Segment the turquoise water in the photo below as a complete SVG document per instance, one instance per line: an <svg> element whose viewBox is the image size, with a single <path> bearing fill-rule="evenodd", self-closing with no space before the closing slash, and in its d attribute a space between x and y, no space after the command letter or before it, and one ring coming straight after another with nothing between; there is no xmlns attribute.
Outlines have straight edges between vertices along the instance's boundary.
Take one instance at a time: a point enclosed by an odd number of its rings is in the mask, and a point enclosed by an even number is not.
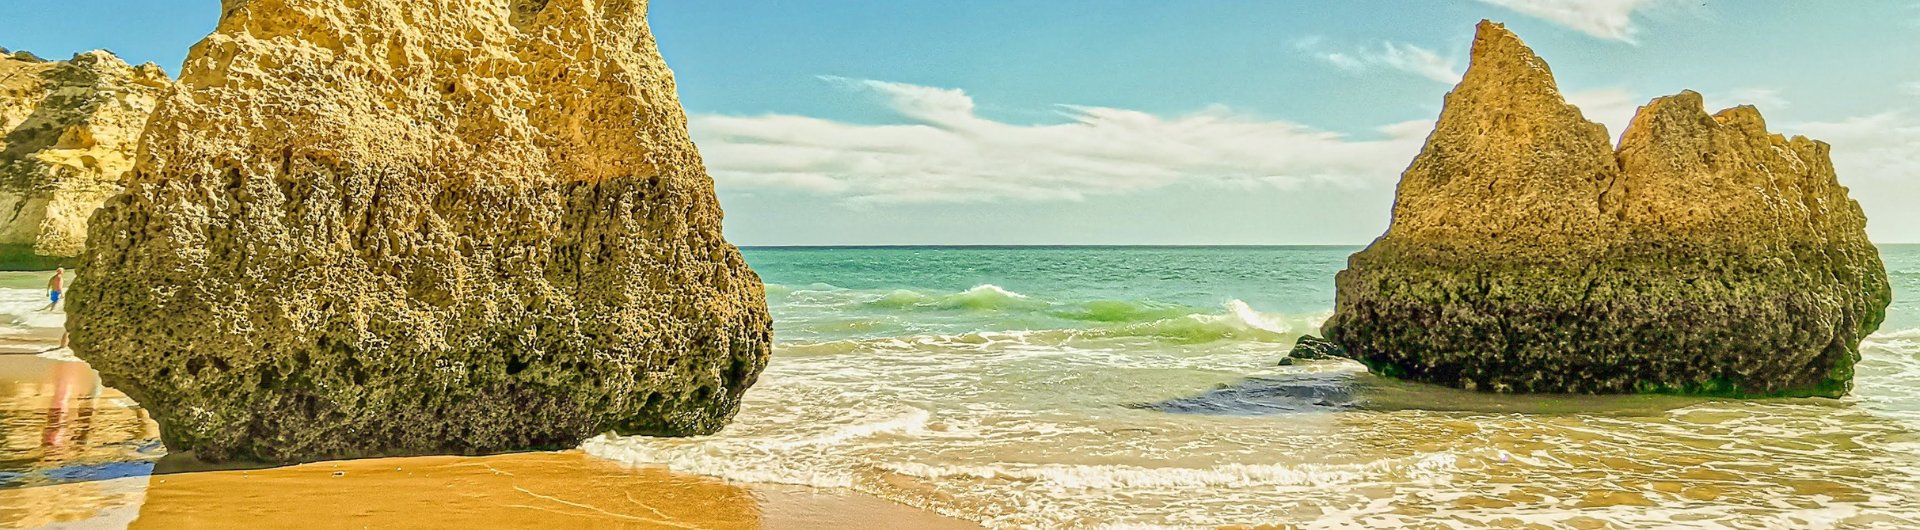
<svg viewBox="0 0 1920 530"><path fill-rule="evenodd" d="M788 342L1017 330L1108 329L1209 313L1249 317L1246 308L1263 315L1285 316L1288 322L1222 322L1222 326L1160 330L1167 333L1191 333L1192 339L1211 339L1210 332L1230 333L1235 323L1255 333L1265 328L1294 327L1329 313L1335 299L1330 280L1356 248L1341 247L1209 248L1089 248L919 248L747 249L747 257L766 282L779 341Z"/></svg>
<svg viewBox="0 0 1920 530"><path fill-rule="evenodd" d="M1920 328L1920 245L1889 245L1880 247L1895 292L1895 299L1889 311L1887 323L1882 327L1882 331L1901 330Z"/></svg>
<svg viewBox="0 0 1920 530"><path fill-rule="evenodd" d="M1139 322L1220 309L1237 300L1264 314L1305 315L1329 313L1334 303L1333 277L1359 247L1010 247L748 248L744 254L767 284L780 341L823 340L922 333L958 333L995 330L1084 328L1119 322ZM1883 331L1920 328L1920 245L1888 245L1881 248L1897 296Z"/></svg>
<svg viewBox="0 0 1920 530"><path fill-rule="evenodd" d="M585 446L599 456L743 481L851 488L1000 528L1214 528L1237 525L1292 524L1307 528L1545 525L1549 527L1826 528L1920 528L1920 246L1883 247L1898 299L1882 332L1866 342L1854 398L1732 402L1670 397L1492 396L1372 379L1356 364L1341 361L1277 366L1297 336L1316 331L1333 306L1332 278L1355 248L912 248L746 249L747 259L765 279L776 324L776 357L733 426L717 436L692 439L600 438ZM1348 407L1354 387L1370 399L1368 407Z"/></svg>

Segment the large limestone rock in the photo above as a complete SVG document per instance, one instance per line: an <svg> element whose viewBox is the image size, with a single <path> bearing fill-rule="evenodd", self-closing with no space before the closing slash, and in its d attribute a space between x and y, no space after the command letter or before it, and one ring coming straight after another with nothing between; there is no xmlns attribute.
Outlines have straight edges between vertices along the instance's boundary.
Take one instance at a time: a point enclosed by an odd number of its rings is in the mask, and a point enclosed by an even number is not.
<svg viewBox="0 0 1920 530"><path fill-rule="evenodd" d="M646 24L642 0L225 0L218 30L192 49L176 95L163 101L152 120L128 188L95 215L68 324L77 354L153 412L167 447L209 460L294 461L384 455L565 448L600 432L686 436L713 433L727 424L770 357L770 323L761 282L721 234L722 211L688 132L672 79Z"/></svg>
<svg viewBox="0 0 1920 530"><path fill-rule="evenodd" d="M134 68L106 51L81 52L69 61L45 62L24 51L9 55L0 50L0 217L0 269L44 269L71 262L84 248L88 218L107 198L122 191L121 178L133 167L138 138L157 102L173 83L160 68L149 63Z"/></svg>
<svg viewBox="0 0 1920 530"><path fill-rule="evenodd" d="M1849 392L1860 341L1881 324L1891 295L1884 267L1865 233L1865 216L1838 183L1824 143L1768 133L1758 110L1744 106L1709 115L1693 91L1658 99L1641 109L1615 150L1605 130L1565 102L1546 63L1500 25L1482 23L1464 81L1448 96L1437 128L1399 185L1391 228L1338 275L1338 308L1324 329L1330 339L1384 374L1494 392L1684 392L1742 396L1787 395L1839 396Z"/></svg>

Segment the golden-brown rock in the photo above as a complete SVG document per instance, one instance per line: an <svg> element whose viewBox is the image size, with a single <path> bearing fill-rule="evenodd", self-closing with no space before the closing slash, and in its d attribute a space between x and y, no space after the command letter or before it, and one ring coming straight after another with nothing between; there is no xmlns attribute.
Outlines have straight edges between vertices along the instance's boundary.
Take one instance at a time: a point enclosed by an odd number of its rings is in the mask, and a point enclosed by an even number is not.
<svg viewBox="0 0 1920 530"><path fill-rule="evenodd" d="M217 30L191 50L179 90L156 110L128 188L96 214L68 325L78 354L155 413L166 445L207 459L308 460L379 455L488 452L569 446L601 432L667 435L708 434L726 425L769 358L771 330L762 284L721 234L721 210L648 27L643 0L226 0Z"/></svg>
<svg viewBox="0 0 1920 530"><path fill-rule="evenodd" d="M1640 110L1615 151L1604 130L1564 102L1545 63L1502 26L1482 22L1469 71L1448 99L1436 129L1400 184L1391 229L1339 274L1337 310L1323 331L1356 358L1389 375L1497 392L1680 392L1743 396L1802 395L1838 396L1849 392L1860 341L1879 327L1892 297L1883 264L1865 234L1865 215L1838 183L1824 143L1768 133L1757 109L1742 106L1709 116L1696 92L1660 98Z"/></svg>
<svg viewBox="0 0 1920 530"><path fill-rule="evenodd" d="M122 190L121 179L133 166L139 136L157 102L173 83L160 68L151 64L132 67L104 50L81 53L66 61L45 63L24 52L0 58L0 142L0 268L41 269L69 262L84 248L88 217L109 197Z"/></svg>

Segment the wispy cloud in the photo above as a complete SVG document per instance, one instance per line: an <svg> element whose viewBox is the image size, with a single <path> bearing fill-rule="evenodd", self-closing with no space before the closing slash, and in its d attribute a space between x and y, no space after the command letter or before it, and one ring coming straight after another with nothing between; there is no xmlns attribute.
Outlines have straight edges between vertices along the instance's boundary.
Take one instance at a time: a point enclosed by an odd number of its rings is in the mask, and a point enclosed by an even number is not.
<svg viewBox="0 0 1920 530"><path fill-rule="evenodd" d="M1438 82L1454 84L1459 82L1462 75L1457 62L1428 49L1406 43L1382 42L1376 47L1367 47L1344 51L1331 51L1326 48L1323 37L1309 37L1295 42L1296 48L1310 56L1349 72L1362 73L1378 68L1385 68L1415 74Z"/></svg>
<svg viewBox="0 0 1920 530"><path fill-rule="evenodd" d="M1833 164L1841 183L1852 189L1850 196L1861 204L1871 217L1868 228L1871 237L1879 241L1920 242L1912 228L1920 225L1920 210L1913 207L1913 197L1920 197L1920 116L1912 109L1901 109L1829 122L1788 123L1774 128L1789 134L1803 135L1829 143L1832 147Z"/></svg>
<svg viewBox="0 0 1920 530"><path fill-rule="evenodd" d="M1478 0L1517 12L1547 20L1588 34L1598 38L1633 43L1636 31L1634 15L1637 11L1669 0Z"/></svg>
<svg viewBox="0 0 1920 530"><path fill-rule="evenodd" d="M1582 115L1587 119L1604 125L1616 142L1639 108L1646 101L1637 98L1625 88L1617 87L1605 87L1596 89L1567 93L1566 98L1568 102L1581 109Z"/></svg>
<svg viewBox="0 0 1920 530"><path fill-rule="evenodd" d="M1904 109L1837 121L1800 123L1782 127L1793 133L1828 142L1832 145L1835 167L1844 182L1854 179L1864 179L1883 182L1920 182L1920 119Z"/></svg>
<svg viewBox="0 0 1920 530"><path fill-rule="evenodd" d="M1920 97L1920 82L1910 82L1903 85L1903 89L1908 95L1913 96Z"/></svg>
<svg viewBox="0 0 1920 530"><path fill-rule="evenodd" d="M1175 118L1122 109L1074 106L1057 108L1067 123L1052 125L1016 125L979 117L973 99L961 90L868 80L822 78L876 96L904 122L896 125L863 125L795 115L737 116L693 115L692 129L719 186L799 190L856 202L939 202L1080 200L1090 195L1138 192L1176 184L1230 187L1269 186L1288 188L1307 186L1358 187L1390 185L1418 150L1431 124L1413 122L1382 127L1379 139L1360 140L1283 121L1255 119L1221 107Z"/></svg>
<svg viewBox="0 0 1920 530"><path fill-rule="evenodd" d="M1710 113L1723 109L1743 105L1753 105L1764 111L1785 108L1790 106L1791 102L1783 97L1780 90L1772 88L1752 87L1747 87L1730 90L1721 97L1709 97L1706 103Z"/></svg>

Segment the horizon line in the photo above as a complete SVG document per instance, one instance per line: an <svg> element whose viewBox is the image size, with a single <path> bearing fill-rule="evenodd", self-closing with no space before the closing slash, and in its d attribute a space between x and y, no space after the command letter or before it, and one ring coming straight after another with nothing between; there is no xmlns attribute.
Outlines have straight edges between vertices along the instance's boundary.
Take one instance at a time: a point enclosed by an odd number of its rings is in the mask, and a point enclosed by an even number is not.
<svg viewBox="0 0 1920 530"><path fill-rule="evenodd" d="M742 250L795 250L818 249L1090 249L1107 248L1112 249L1135 248L1355 248L1367 246L1363 244L849 244L845 245L735 245Z"/></svg>
<svg viewBox="0 0 1920 530"><path fill-rule="evenodd" d="M1353 243L1349 244L808 244L786 245L734 245L740 249L772 250L787 249L887 249L942 248L960 249L971 248L999 248L1006 249L1029 248L1340 248L1365 247L1372 243ZM1898 242L1890 243L1872 242L1876 246L1920 246L1920 242Z"/></svg>

